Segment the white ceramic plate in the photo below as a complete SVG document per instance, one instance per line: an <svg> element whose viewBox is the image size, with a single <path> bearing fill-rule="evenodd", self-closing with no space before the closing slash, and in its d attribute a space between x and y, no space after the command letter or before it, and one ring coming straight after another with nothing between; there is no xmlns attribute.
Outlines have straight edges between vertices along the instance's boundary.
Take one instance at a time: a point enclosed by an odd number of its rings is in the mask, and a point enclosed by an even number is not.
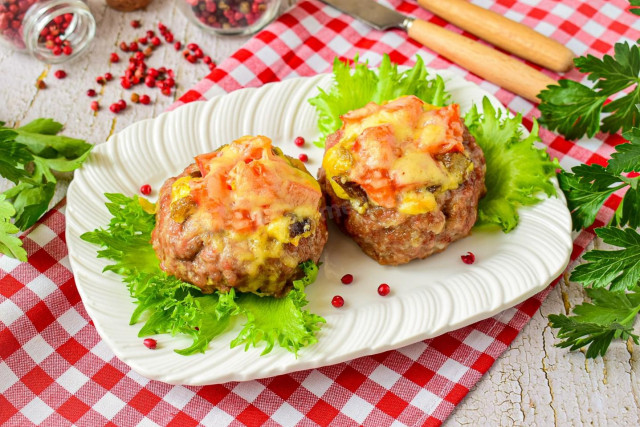
<svg viewBox="0 0 640 427"><path fill-rule="evenodd" d="M152 352L145 348L137 334L142 325L129 326L129 318L135 307L118 275L101 272L110 261L96 258L97 247L81 240L80 234L107 225L110 217L105 207L104 192L136 193L141 184L150 183L155 192L168 177L178 174L198 154L208 152L245 134L266 134L287 153L294 156L305 151L309 156L308 168L314 174L320 165L323 151L309 143L317 138L315 111L306 101L317 93L317 86L329 88L331 76L293 79L255 89L244 89L203 102L194 102L153 119L135 123L96 148L87 162L76 174L68 193L67 218L67 239L71 264L79 292L98 332L118 357L143 376L170 383L198 385L247 380L333 364L362 356L397 348L459 328L495 314L539 292L561 273L568 262L572 246L570 216L563 198L546 199L535 207L520 210L520 224L512 233L478 232L453 244L443 253L399 267L380 266L361 252L357 245L332 226L317 281L308 288L309 310L324 317L328 321L318 334L318 343L299 352L298 357L278 347L266 356L259 356L261 349L228 348L241 325L214 340L207 353L184 357L172 351L189 345L190 339L158 335L159 348ZM441 72L454 102L459 102L464 112L487 95L497 107L503 108L496 99L476 85L452 74ZM477 257L474 265L462 264L460 256L471 250ZM390 284L392 291L387 297L379 297L377 288L382 282ZM338 293L344 297L346 305L338 310L329 301ZM340 278L346 273L352 273L356 280L349 286L341 285ZM309 141L301 150L292 143L299 134Z"/></svg>

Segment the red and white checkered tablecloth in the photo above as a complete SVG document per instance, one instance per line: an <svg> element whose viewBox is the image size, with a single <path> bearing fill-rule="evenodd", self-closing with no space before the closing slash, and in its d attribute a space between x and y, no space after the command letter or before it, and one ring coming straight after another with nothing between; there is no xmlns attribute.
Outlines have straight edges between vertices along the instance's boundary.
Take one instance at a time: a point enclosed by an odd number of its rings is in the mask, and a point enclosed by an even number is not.
<svg viewBox="0 0 640 427"><path fill-rule="evenodd" d="M0 424L23 426L32 424L93 426L109 424L122 425L326 425L411 426L440 424L502 353L539 308L549 289L494 317L450 333L400 349L332 366L254 381L199 387L174 386L142 378L117 359L96 333L78 295L68 261L64 230L64 204L49 212L23 241L30 257L26 264L0 256ZM377 32L316 0L303 0L255 37L185 95L178 104L204 99L215 94L297 76L306 76L329 71L334 57L352 58L357 54L375 66L386 52L399 64L411 64L415 54L420 54L431 67L454 69L493 93L508 107L530 118L538 113L532 104L471 75L416 44L399 31ZM578 55L612 53L614 42L640 39L640 26L637 18L626 11L627 1L473 0L475 3L526 24L568 46ZM601 135L575 144L546 131L541 134L552 155L559 158L565 168L583 162L604 163L622 137ZM414 1L393 0L386 2L400 11L457 30L443 21L420 9ZM576 235L572 259L577 259L594 235L590 231ZM614 196L599 215L597 226L606 222L620 200ZM580 81L583 77L574 70L569 76Z"/></svg>

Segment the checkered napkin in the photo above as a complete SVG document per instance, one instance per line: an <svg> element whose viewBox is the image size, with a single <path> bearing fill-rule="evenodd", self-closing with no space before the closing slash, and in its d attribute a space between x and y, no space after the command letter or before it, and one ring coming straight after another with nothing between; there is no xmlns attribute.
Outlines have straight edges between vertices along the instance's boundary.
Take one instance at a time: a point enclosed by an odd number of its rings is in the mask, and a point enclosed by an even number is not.
<svg viewBox="0 0 640 427"><path fill-rule="evenodd" d="M263 425L439 425L508 346L540 306L549 289L496 316L442 336L395 350L332 366L249 382L200 387L173 386L140 377L115 357L95 331L78 295L69 266L64 231L64 205L52 210L23 241L30 258L25 264L3 256L0 260L0 424L22 426L31 424L96 426L111 423L117 425ZM208 98L215 94L297 76L307 76L328 71L335 56L353 58L356 54L376 66L385 52L399 64L410 64L418 52L431 67L453 69L496 95L506 106L531 118L536 111L532 104L473 76L426 50L398 31L377 32L317 1L304 0L259 34L181 98L179 104ZM625 0L605 1L497 0L473 0L477 4L524 23L570 47L576 54L592 53L597 56L612 52L613 44L621 39L633 41L640 37L640 29L634 16L625 11ZM604 163L621 137L600 135L576 145L546 131L541 134L550 151L567 168L582 162ZM414 1L389 1L399 11L457 30L417 7ZM577 259L594 235L588 231L576 235L572 259ZM620 200L614 196L599 215L597 225L605 223ZM574 70L569 77L580 80L582 76Z"/></svg>

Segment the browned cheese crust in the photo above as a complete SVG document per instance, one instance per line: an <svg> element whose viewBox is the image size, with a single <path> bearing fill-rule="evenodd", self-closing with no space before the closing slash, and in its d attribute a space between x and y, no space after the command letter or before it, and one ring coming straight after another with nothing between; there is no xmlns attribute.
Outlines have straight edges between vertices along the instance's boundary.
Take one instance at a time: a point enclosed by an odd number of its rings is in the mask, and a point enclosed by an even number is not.
<svg viewBox="0 0 640 427"><path fill-rule="evenodd" d="M343 232L351 236L367 255L383 265L396 265L403 264L415 259L422 259L443 250L452 242L468 235L476 220L478 202L484 193L485 158L481 149L465 127L463 137L463 144L474 167L458 188L446 191L436 196L437 208L427 213L414 215L403 214L394 209L390 209L379 206L370 206L362 215L354 210L350 202L337 196L328 182L324 169L319 170L319 182L327 198L328 212ZM328 137L341 139L340 130ZM361 188L352 191L363 191Z"/></svg>
<svg viewBox="0 0 640 427"><path fill-rule="evenodd" d="M168 179L161 188L157 205L156 226L152 234L152 244L161 263L161 268L180 279L196 285L205 293L211 293L216 290L227 292L232 288L241 292L252 292L279 297L286 295L292 286L292 282L303 275L297 264L310 260L317 262L328 237L326 222L324 215L317 225L316 232L300 240L297 246L290 243L283 245L284 252L280 258L270 258L260 266L257 272L250 272L250 261L245 260L252 249L249 241L243 240L231 239L226 231L211 232L206 225L189 217L181 224L171 218L171 195L173 182L184 176L201 177L200 171L195 163L188 166L179 176ZM322 198L318 209L323 213L325 203Z"/></svg>

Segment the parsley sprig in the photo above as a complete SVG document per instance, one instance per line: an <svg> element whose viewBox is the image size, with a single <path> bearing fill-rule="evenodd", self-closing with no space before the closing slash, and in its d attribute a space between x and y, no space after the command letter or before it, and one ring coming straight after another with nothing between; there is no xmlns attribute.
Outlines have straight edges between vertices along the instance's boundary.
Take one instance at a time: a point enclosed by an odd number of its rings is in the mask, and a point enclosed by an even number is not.
<svg viewBox="0 0 640 427"><path fill-rule="evenodd" d="M588 79L595 83L592 88L571 80L563 79L559 80L557 85L550 86L539 94L541 101L539 108L541 113L540 122L551 130L556 130L569 139L577 139L585 135L592 137L600 130L609 133L614 133L620 130L627 131L640 124L640 111L637 106L640 102L640 47L626 42L614 44L614 56L606 55L601 59L591 55L575 58L574 62L578 70L588 74ZM631 9L636 13L639 9ZM605 103L611 98L611 102Z"/></svg>
<svg viewBox="0 0 640 427"><path fill-rule="evenodd" d="M4 123L0 121L0 175L15 184L12 188L0 194L0 252L25 262L27 258L26 252L22 247L22 242L14 235L21 230L26 231L46 212L53 197L57 180L54 172L69 172L79 168L89 154L92 145L82 140L59 135L63 125L51 119L40 118L16 129L4 128Z"/></svg>
<svg viewBox="0 0 640 427"><path fill-rule="evenodd" d="M550 315L549 319L553 328L559 328L558 337L565 340L557 345L562 348L569 347L572 351L587 347L586 358L594 358L604 355L613 339L620 339L625 340L632 338L635 343L639 344L639 337L632 332L633 324L640 309L640 288L636 287L629 293L611 292L601 288L593 288L585 290L592 302L579 305L574 308L574 316L568 317L564 315Z"/></svg>
<svg viewBox="0 0 640 427"><path fill-rule="evenodd" d="M626 189L626 193L610 225L595 229L596 234L606 243L621 248L616 250L591 250L582 257L587 263L576 266L569 279L587 287L586 292L591 301L577 306L573 310L573 317L562 314L549 316L552 327L559 329L557 336L563 340L557 346L574 350L587 347L586 357L591 358L604 355L613 339L627 340L631 339L638 345L639 337L633 333L633 326L640 309L640 235L635 229L640 226L640 198L639 177L629 177L629 172L640 172L640 129L634 128L623 135L630 143L618 145L607 166L591 165L581 165L573 168L571 173L564 172L559 175L560 186L566 194L576 230L593 225L597 213L609 197L616 191Z"/></svg>
<svg viewBox="0 0 640 427"><path fill-rule="evenodd" d="M635 128L622 134L630 143L618 145L614 154L606 167L595 164L575 166L570 172L561 172L559 176L560 185L567 197L567 202L572 215L574 229L578 230L588 227L594 223L597 214L607 199L617 191L627 189L622 202L616 211L613 224L621 226L629 225L634 228L640 227L640 189L639 185L640 177L629 177L627 173L640 170L640 129Z"/></svg>

